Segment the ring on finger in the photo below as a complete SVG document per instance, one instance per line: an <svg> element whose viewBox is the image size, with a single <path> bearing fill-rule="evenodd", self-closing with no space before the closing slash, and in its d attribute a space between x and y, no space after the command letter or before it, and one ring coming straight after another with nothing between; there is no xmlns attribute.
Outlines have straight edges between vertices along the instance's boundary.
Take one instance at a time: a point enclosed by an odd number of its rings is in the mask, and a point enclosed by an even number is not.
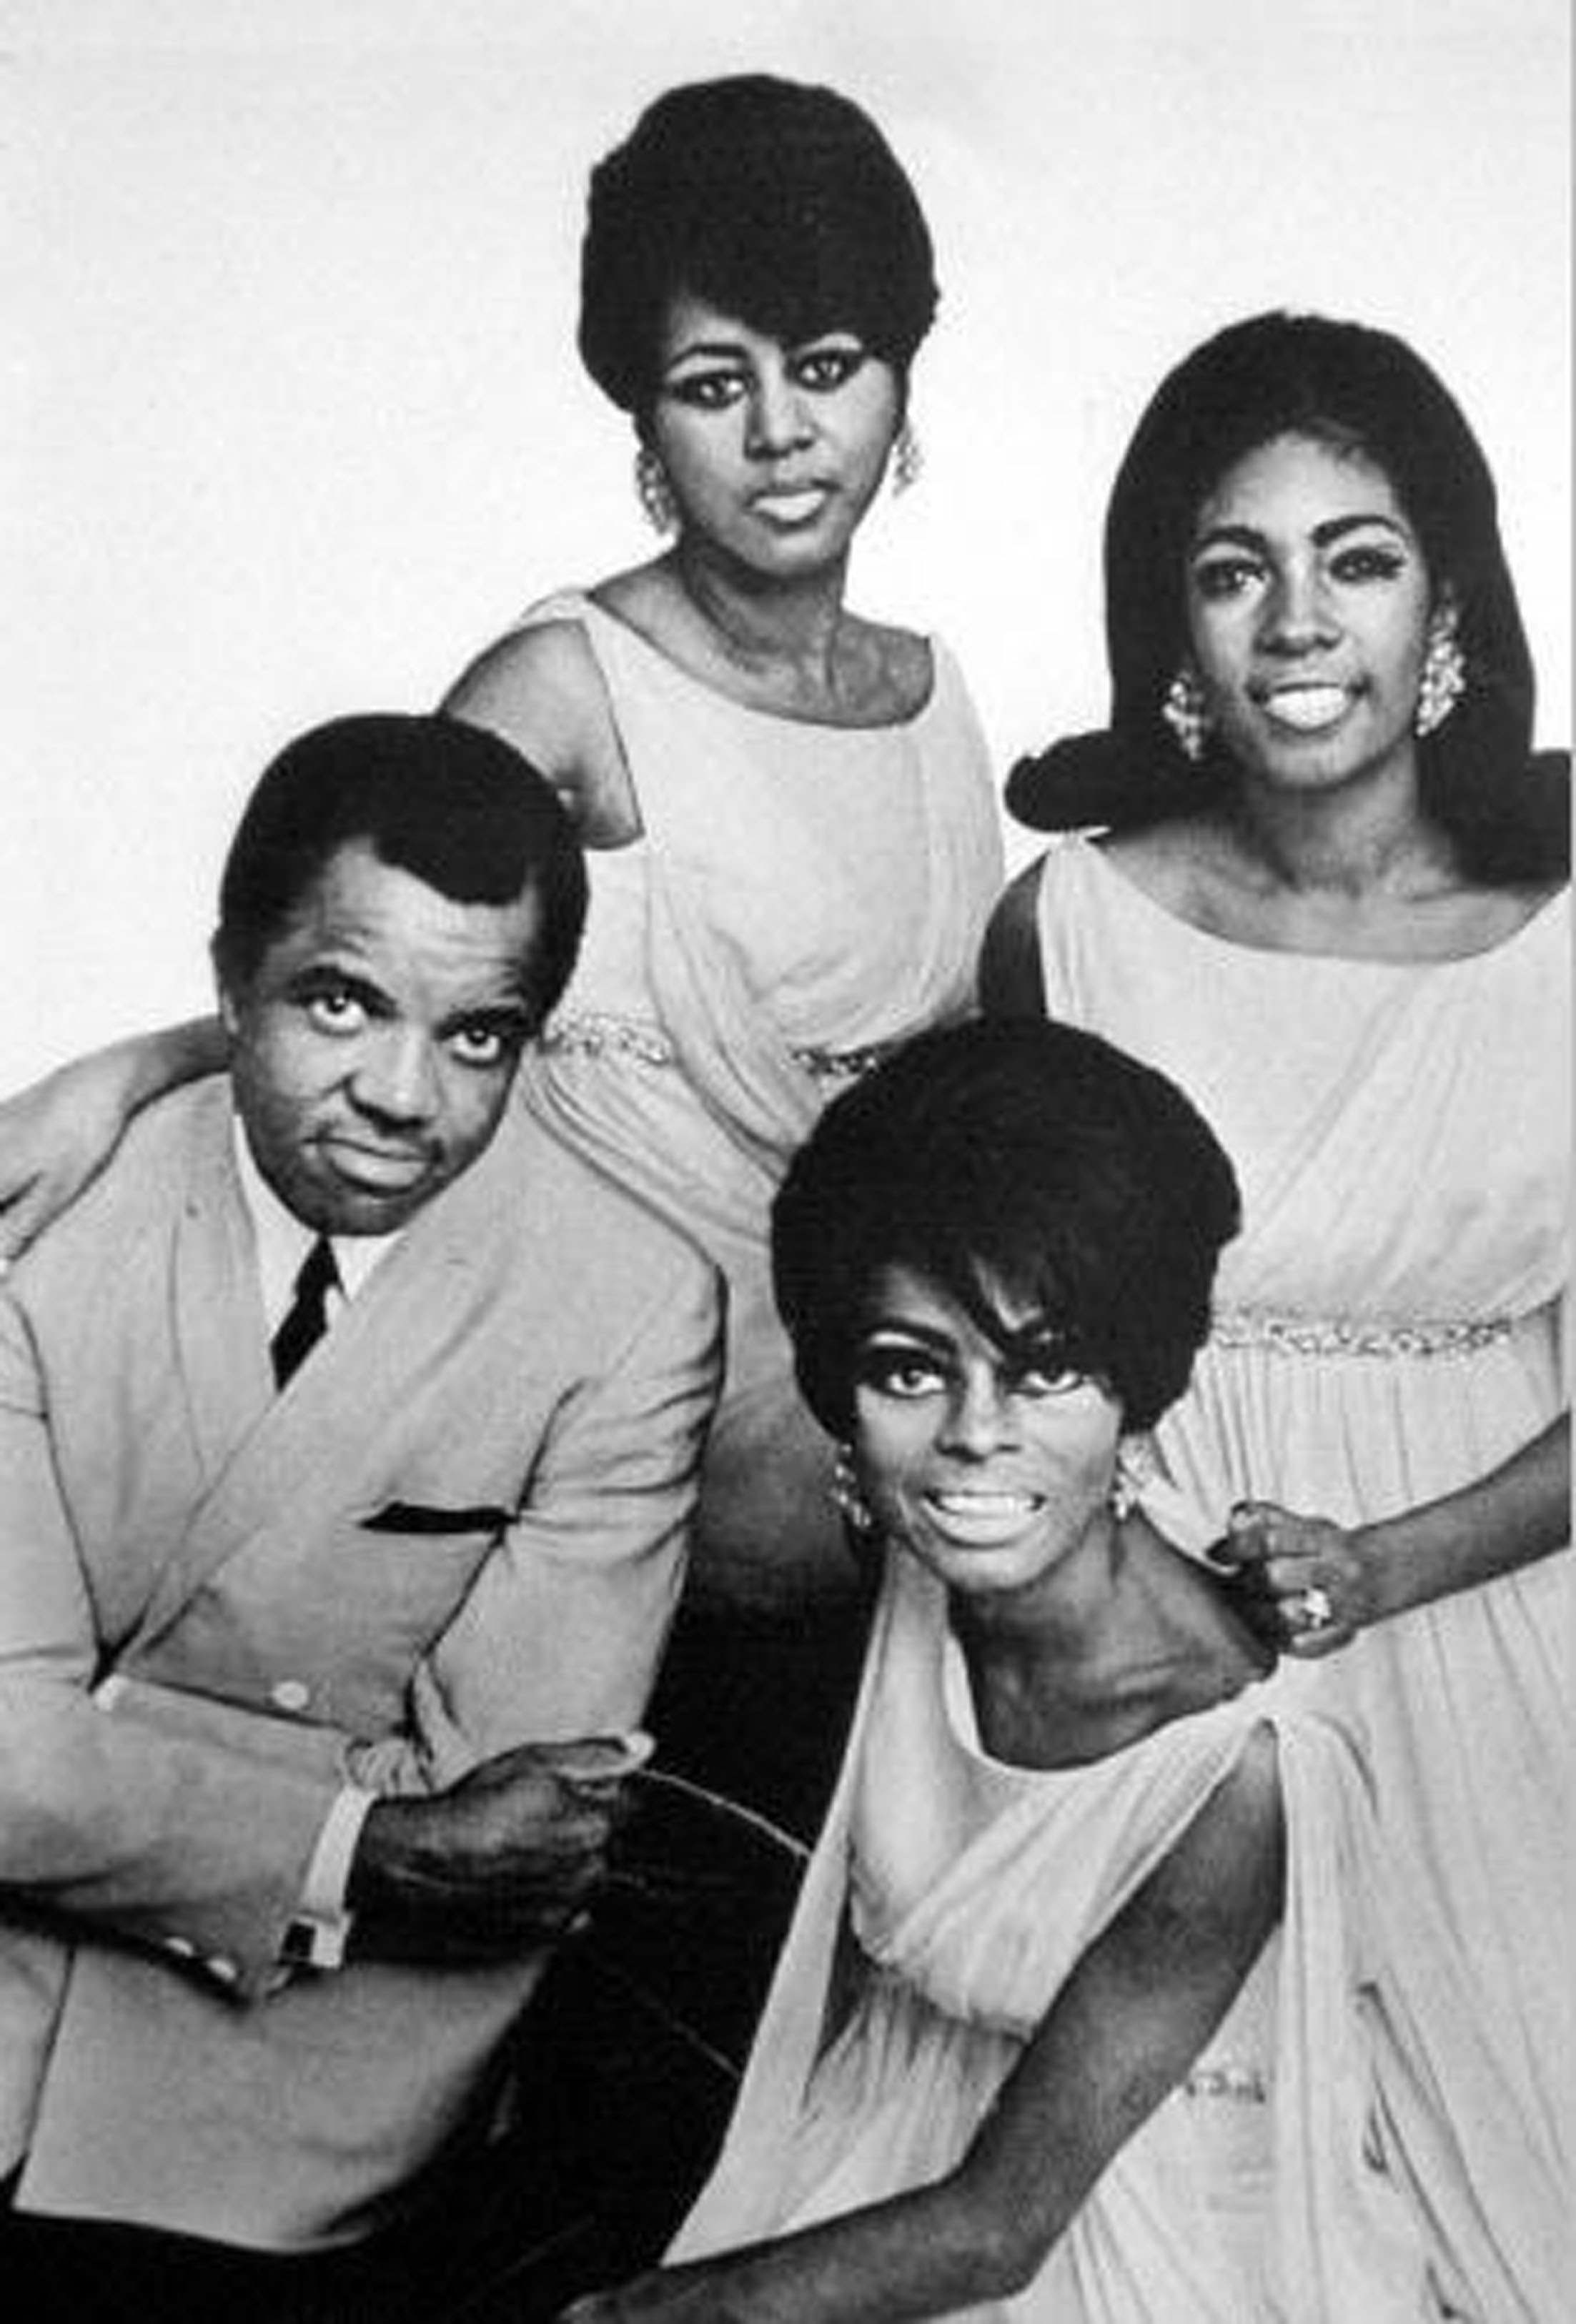
<svg viewBox="0 0 1576 2324"><path fill-rule="evenodd" d="M1329 1592L1320 1584L1313 1584L1300 1593L1294 1602L1297 1609L1297 1627L1302 1633L1312 1633L1332 1628L1337 1619Z"/></svg>

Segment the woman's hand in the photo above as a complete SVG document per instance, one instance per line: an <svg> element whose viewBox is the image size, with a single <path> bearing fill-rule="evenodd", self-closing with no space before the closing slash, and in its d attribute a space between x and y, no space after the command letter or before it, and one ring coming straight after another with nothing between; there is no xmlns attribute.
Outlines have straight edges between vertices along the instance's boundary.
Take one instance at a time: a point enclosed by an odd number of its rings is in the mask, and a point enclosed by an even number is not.
<svg viewBox="0 0 1576 2324"><path fill-rule="evenodd" d="M108 1161L131 1117L142 1105L183 1082L220 1070L226 1063L226 1044L218 1019L201 1019L124 1040L71 1063L0 1103L0 1268L22 1253L41 1231L75 1200Z"/></svg>
<svg viewBox="0 0 1576 2324"><path fill-rule="evenodd" d="M0 1261L7 1263L22 1253L43 1228L75 1200L107 1160L119 1139L129 1114L126 1070L112 1051L75 1062L0 1103Z"/></svg>
<svg viewBox="0 0 1576 2324"><path fill-rule="evenodd" d="M1227 1568L1250 1628L1299 1658L1320 1658L1350 1644L1359 1630L1380 1616L1359 1535L1322 1517L1302 1516L1267 1501L1239 1503L1230 1513L1227 1537L1211 1552L1216 1563Z"/></svg>

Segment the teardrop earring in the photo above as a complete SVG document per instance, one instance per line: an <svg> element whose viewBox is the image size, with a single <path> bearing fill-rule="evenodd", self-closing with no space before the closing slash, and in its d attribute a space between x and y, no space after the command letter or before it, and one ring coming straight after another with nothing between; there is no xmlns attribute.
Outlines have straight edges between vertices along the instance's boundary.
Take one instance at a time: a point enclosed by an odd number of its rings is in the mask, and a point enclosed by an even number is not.
<svg viewBox="0 0 1576 2324"><path fill-rule="evenodd" d="M868 1536L876 1530L876 1519L864 1495L852 1447L842 1443L837 1450L830 1489L833 1501L855 1533Z"/></svg>
<svg viewBox="0 0 1576 2324"><path fill-rule="evenodd" d="M1161 715L1173 733L1184 755L1194 765L1201 761L1212 726L1200 680L1189 664L1184 664L1174 678L1162 704Z"/></svg>
<svg viewBox="0 0 1576 2324"><path fill-rule="evenodd" d="M900 425L893 442L890 467L892 493L895 497L909 490L921 475L925 463L923 447L911 420L906 418Z"/></svg>
<svg viewBox="0 0 1576 2324"><path fill-rule="evenodd" d="M668 534L677 530L677 513L670 484L659 456L650 446L641 446L635 456L634 478L636 493L647 520L658 534Z"/></svg>
<svg viewBox="0 0 1576 2324"><path fill-rule="evenodd" d="M1414 716L1414 730L1420 738L1433 733L1444 723L1467 687L1465 661L1457 632L1457 619L1453 608L1447 607L1437 613L1431 623Z"/></svg>

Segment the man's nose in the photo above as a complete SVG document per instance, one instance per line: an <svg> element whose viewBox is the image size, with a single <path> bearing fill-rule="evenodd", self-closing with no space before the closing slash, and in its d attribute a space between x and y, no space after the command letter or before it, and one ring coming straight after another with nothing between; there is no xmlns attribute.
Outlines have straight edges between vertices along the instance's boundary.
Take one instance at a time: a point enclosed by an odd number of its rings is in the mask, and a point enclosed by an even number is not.
<svg viewBox="0 0 1576 2324"><path fill-rule="evenodd" d="M370 1053L363 1056L352 1083L353 1094L364 1109L401 1124L422 1123L431 1119L438 1103L439 1085L431 1044L421 1031L413 1027L386 1027Z"/></svg>

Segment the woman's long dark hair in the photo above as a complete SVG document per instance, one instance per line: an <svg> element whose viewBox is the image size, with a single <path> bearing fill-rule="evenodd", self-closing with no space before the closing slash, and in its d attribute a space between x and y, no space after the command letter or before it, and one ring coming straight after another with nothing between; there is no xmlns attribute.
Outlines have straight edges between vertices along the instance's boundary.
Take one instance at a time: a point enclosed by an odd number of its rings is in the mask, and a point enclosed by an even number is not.
<svg viewBox="0 0 1576 2324"><path fill-rule="evenodd" d="M1435 591L1452 591L1468 686L1450 717L1418 745L1423 805L1452 842L1469 875L1507 884L1568 870L1568 761L1564 753L1531 753L1535 674L1500 536L1495 487L1484 454L1458 404L1430 367L1398 337L1319 316L1271 312L1227 327L1194 351L1166 378L1142 417L1116 477L1104 531L1106 632L1113 704L1108 730L1067 739L1012 770L1007 804L1019 819L1045 829L1097 823L1120 827L1164 818L1230 781L1230 761L1217 752L1196 766L1184 758L1160 712L1166 693L1189 650L1184 587L1185 558L1199 508L1231 466L1282 434L1300 434L1363 456L1383 472L1417 532Z"/></svg>

